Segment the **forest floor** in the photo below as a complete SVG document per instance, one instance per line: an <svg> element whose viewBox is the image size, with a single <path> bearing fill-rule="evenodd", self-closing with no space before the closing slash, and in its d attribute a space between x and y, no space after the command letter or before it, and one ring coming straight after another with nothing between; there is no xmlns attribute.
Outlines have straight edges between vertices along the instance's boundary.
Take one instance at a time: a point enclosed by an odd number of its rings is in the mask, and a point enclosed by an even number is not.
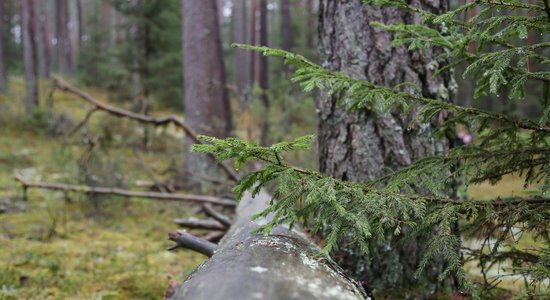
<svg viewBox="0 0 550 300"><path fill-rule="evenodd" d="M98 114L94 117L88 137L113 140L103 150L99 144L94 152L84 145L81 136L69 138L54 132L57 125L44 123L40 118L28 119L19 117L22 113L14 103L22 100L16 95L22 95L22 82L14 81L11 88L11 97L0 97L0 299L160 299L171 280L180 281L205 258L191 251L167 252L167 247L171 245L166 233L178 228L172 223L173 219L190 215L192 207L174 203L143 199L127 199L115 197L93 198L71 192L68 199L60 192L31 189L25 202L22 198L22 189L13 177L16 171L29 180L52 182L77 183L104 175L114 181L132 183L140 179L150 180L142 167L142 160L153 168L163 169L173 165L175 154L167 150L173 146L178 151L178 139L164 138L171 145L156 143L153 149L136 154L133 145L120 138L133 124ZM71 126L80 121L85 112L83 102L67 95L56 92L54 108L64 111ZM122 133L106 132L99 124L122 130ZM63 118L58 115L56 123L61 124ZM40 95L47 95L46 89Z"/></svg>
<svg viewBox="0 0 550 300"><path fill-rule="evenodd" d="M169 128L165 130L148 129L150 147L144 150L141 146L145 130L131 121L116 119L99 112L93 116L87 128L67 137L66 132L84 118L86 111L84 103L69 95L56 92L53 103L54 119L45 110L30 118L23 117L22 105L23 81L15 79L12 83L10 96L0 96L0 299L160 299L171 280L180 281L205 258L190 251L169 252L165 249L172 244L167 240L167 233L176 229L172 219L191 215L192 207L176 203L114 197L91 197L73 193L65 195L60 192L30 189L26 200L22 200L22 189L14 179L14 173L19 173L28 180L110 186L117 184L129 189L140 189L135 182L154 179L163 180L172 175L173 166L181 165L182 133ZM520 176L507 176L497 185L483 184L469 187L468 195L478 199L516 195L524 188ZM315 122L307 119L295 129L284 128L280 132L297 136L315 131ZM103 91L86 89L100 100L109 98ZM312 158L295 157L295 160L312 167ZM303 110L312 110L312 107L301 107L292 112L298 116L304 115ZM44 83L40 94L45 102L49 84ZM467 266L476 278L476 267L473 263ZM245 114L239 123L246 124ZM113 102L119 107L126 104Z"/></svg>

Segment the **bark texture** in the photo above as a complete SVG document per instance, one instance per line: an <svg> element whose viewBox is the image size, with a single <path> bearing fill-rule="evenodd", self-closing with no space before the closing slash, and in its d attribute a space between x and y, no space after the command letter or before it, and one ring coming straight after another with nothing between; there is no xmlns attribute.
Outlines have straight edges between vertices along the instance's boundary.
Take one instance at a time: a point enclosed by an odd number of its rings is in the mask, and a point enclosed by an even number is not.
<svg viewBox="0 0 550 300"><path fill-rule="evenodd" d="M34 13L34 0L21 0L20 4L21 14L22 43L23 51L23 58L25 78L26 93L25 104L26 112L29 116L33 113L38 105L38 78L37 57L35 39L35 35L33 23Z"/></svg>
<svg viewBox="0 0 550 300"><path fill-rule="evenodd" d="M405 47L391 48L391 35L381 29L372 27L368 23L375 21L386 23L419 23L420 18L394 8L384 8L365 6L361 0L339 1L321 0L319 4L319 48L321 63L331 70L344 72L353 77L385 86L393 86L407 81L419 87L424 96L448 100L450 80L448 76L435 78L433 74L437 66L431 50L424 53L407 51ZM321 94L317 101L318 115L319 165L321 171L336 178L358 182L363 182L380 176L389 170L403 167L418 159L446 151L449 146L448 140L438 140L430 136L431 129L438 124L436 119L432 124L416 124L408 129L411 116L405 116L396 110L384 115L369 111L350 113L336 103L338 99ZM415 282L413 274L419 262L422 243L414 239L399 247L392 238L386 244L377 246L370 257L364 257L354 249L346 249L339 254L341 265L357 279L365 282L368 288L375 291L413 287L422 290L436 290L440 287L436 276L441 266L435 264ZM414 2L436 13L447 11L447 1L418 0Z"/></svg>
<svg viewBox="0 0 550 300"><path fill-rule="evenodd" d="M238 205L236 221L221 241L211 258L191 273L181 285L172 287L167 292L167 298L172 300L181 299L207 300L244 299L262 299L269 300L288 299L311 300L363 299L362 292L355 282L346 277L338 266L326 258L314 256L320 249L303 236L300 232L280 226L274 229L270 235L251 234L252 231L269 222L270 218L251 221L252 215L265 209L272 197L262 190L255 198L245 195Z"/></svg>
<svg viewBox="0 0 550 300"><path fill-rule="evenodd" d="M226 87L226 79L219 28L216 0L192 1L182 0L183 31L184 87L185 122L200 134L218 137L226 137L231 134L232 126L231 110ZM199 179L201 174L212 173L211 169L215 169L215 164L204 159L204 155L191 153L190 146L193 142L190 138L186 138L186 148L184 162L185 173ZM192 179L188 176L185 180Z"/></svg>

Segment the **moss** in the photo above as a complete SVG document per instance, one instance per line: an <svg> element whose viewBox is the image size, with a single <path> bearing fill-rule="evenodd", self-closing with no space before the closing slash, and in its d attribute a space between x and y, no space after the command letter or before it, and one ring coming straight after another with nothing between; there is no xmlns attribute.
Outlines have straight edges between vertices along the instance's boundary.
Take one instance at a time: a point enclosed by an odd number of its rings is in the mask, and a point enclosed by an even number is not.
<svg viewBox="0 0 550 300"><path fill-rule="evenodd" d="M11 95L0 95L0 206L7 211L0 215L0 299L160 299L170 280L180 281L205 257L188 251L172 253L165 250L170 244L166 233L175 229L171 219L188 215L188 208L180 203L157 202L152 200L105 197L95 199L76 193L69 193L67 198L60 192L30 189L28 193L28 201L23 201L21 189L13 179L15 170L30 179L54 182L79 183L81 170L78 164L85 152L79 133L70 137L55 135L43 130L29 130L29 124L19 117L23 113L17 103L22 97L22 82L15 77L12 81ZM143 137L132 135L137 124L110 118L99 113L92 118L89 135L105 137L105 126L111 127L114 138L105 150L97 149L98 160L115 172L122 174L125 186L149 178L134 154L135 141ZM178 156L180 140L168 137L161 131L150 137L154 142L151 151L141 153L143 160L156 171L179 162L171 159ZM85 115L86 109L82 102L62 93L56 93L54 106L57 113L66 113L76 124ZM99 176L110 170L94 167ZM106 99L100 91L90 91L101 99ZM119 162L115 167L111 163L115 158Z"/></svg>

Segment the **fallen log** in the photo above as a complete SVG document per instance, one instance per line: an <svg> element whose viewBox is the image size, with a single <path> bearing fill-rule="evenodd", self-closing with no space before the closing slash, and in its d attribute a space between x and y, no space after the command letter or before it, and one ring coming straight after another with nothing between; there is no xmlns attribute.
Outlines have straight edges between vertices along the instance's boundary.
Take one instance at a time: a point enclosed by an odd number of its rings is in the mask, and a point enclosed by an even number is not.
<svg viewBox="0 0 550 300"><path fill-rule="evenodd" d="M271 218L251 221L251 216L265 208L271 196L262 190L254 199L248 195L243 198L238 205L236 218L230 229L222 239L211 257L188 276L182 284L170 286L165 299L177 300L182 299L209 300L232 299L365 299L366 295L360 285L344 275L343 271L329 258L318 255L321 250L298 230L291 231L282 226L275 227L270 235L254 234L250 233L266 222Z"/></svg>
<svg viewBox="0 0 550 300"><path fill-rule="evenodd" d="M146 198L162 200L186 202L205 203L216 205L231 207L236 207L236 201L229 199L220 198L212 196L188 194L176 194L152 192L130 191L117 188L77 185L39 182L30 182L17 174L13 177L22 185L24 189L31 188L36 188L54 190L79 192L89 194L106 194L136 198Z"/></svg>

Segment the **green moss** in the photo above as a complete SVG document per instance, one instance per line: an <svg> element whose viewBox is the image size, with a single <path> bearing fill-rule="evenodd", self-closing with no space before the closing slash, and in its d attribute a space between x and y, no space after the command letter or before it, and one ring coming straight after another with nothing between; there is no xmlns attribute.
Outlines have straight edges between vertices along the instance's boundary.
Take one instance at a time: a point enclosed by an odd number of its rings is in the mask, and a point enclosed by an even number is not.
<svg viewBox="0 0 550 300"><path fill-rule="evenodd" d="M14 77L10 95L0 95L0 206L8 210L0 216L0 299L160 299L170 280L181 281L204 257L189 251L169 252L165 249L171 244L167 238L167 233L176 229L171 219L188 215L189 208L179 203L111 197L92 198L76 193L69 193L67 198L60 192L30 189L27 202L21 199L22 190L12 177L14 172L21 172L27 179L66 183L81 183L83 166L79 165L87 154L79 133L70 137L32 128L32 124L19 117L24 113L17 104L22 98L22 81ZM96 149L87 170L102 178L112 172L122 174L124 187L136 189L132 184L138 180L150 180L140 162L141 158L156 171L181 162L172 160L179 155L181 141L159 132L151 137L154 145L150 151L143 152L139 158L134 153L134 142L142 137L135 134L136 124L119 120L97 113L92 119L89 127L90 135L105 138L110 134L111 141ZM54 104L56 115L63 113L70 117L73 124L78 123L87 111L83 102L57 91ZM101 91L90 91L101 99L107 98ZM43 95L47 92L48 84L44 84Z"/></svg>

